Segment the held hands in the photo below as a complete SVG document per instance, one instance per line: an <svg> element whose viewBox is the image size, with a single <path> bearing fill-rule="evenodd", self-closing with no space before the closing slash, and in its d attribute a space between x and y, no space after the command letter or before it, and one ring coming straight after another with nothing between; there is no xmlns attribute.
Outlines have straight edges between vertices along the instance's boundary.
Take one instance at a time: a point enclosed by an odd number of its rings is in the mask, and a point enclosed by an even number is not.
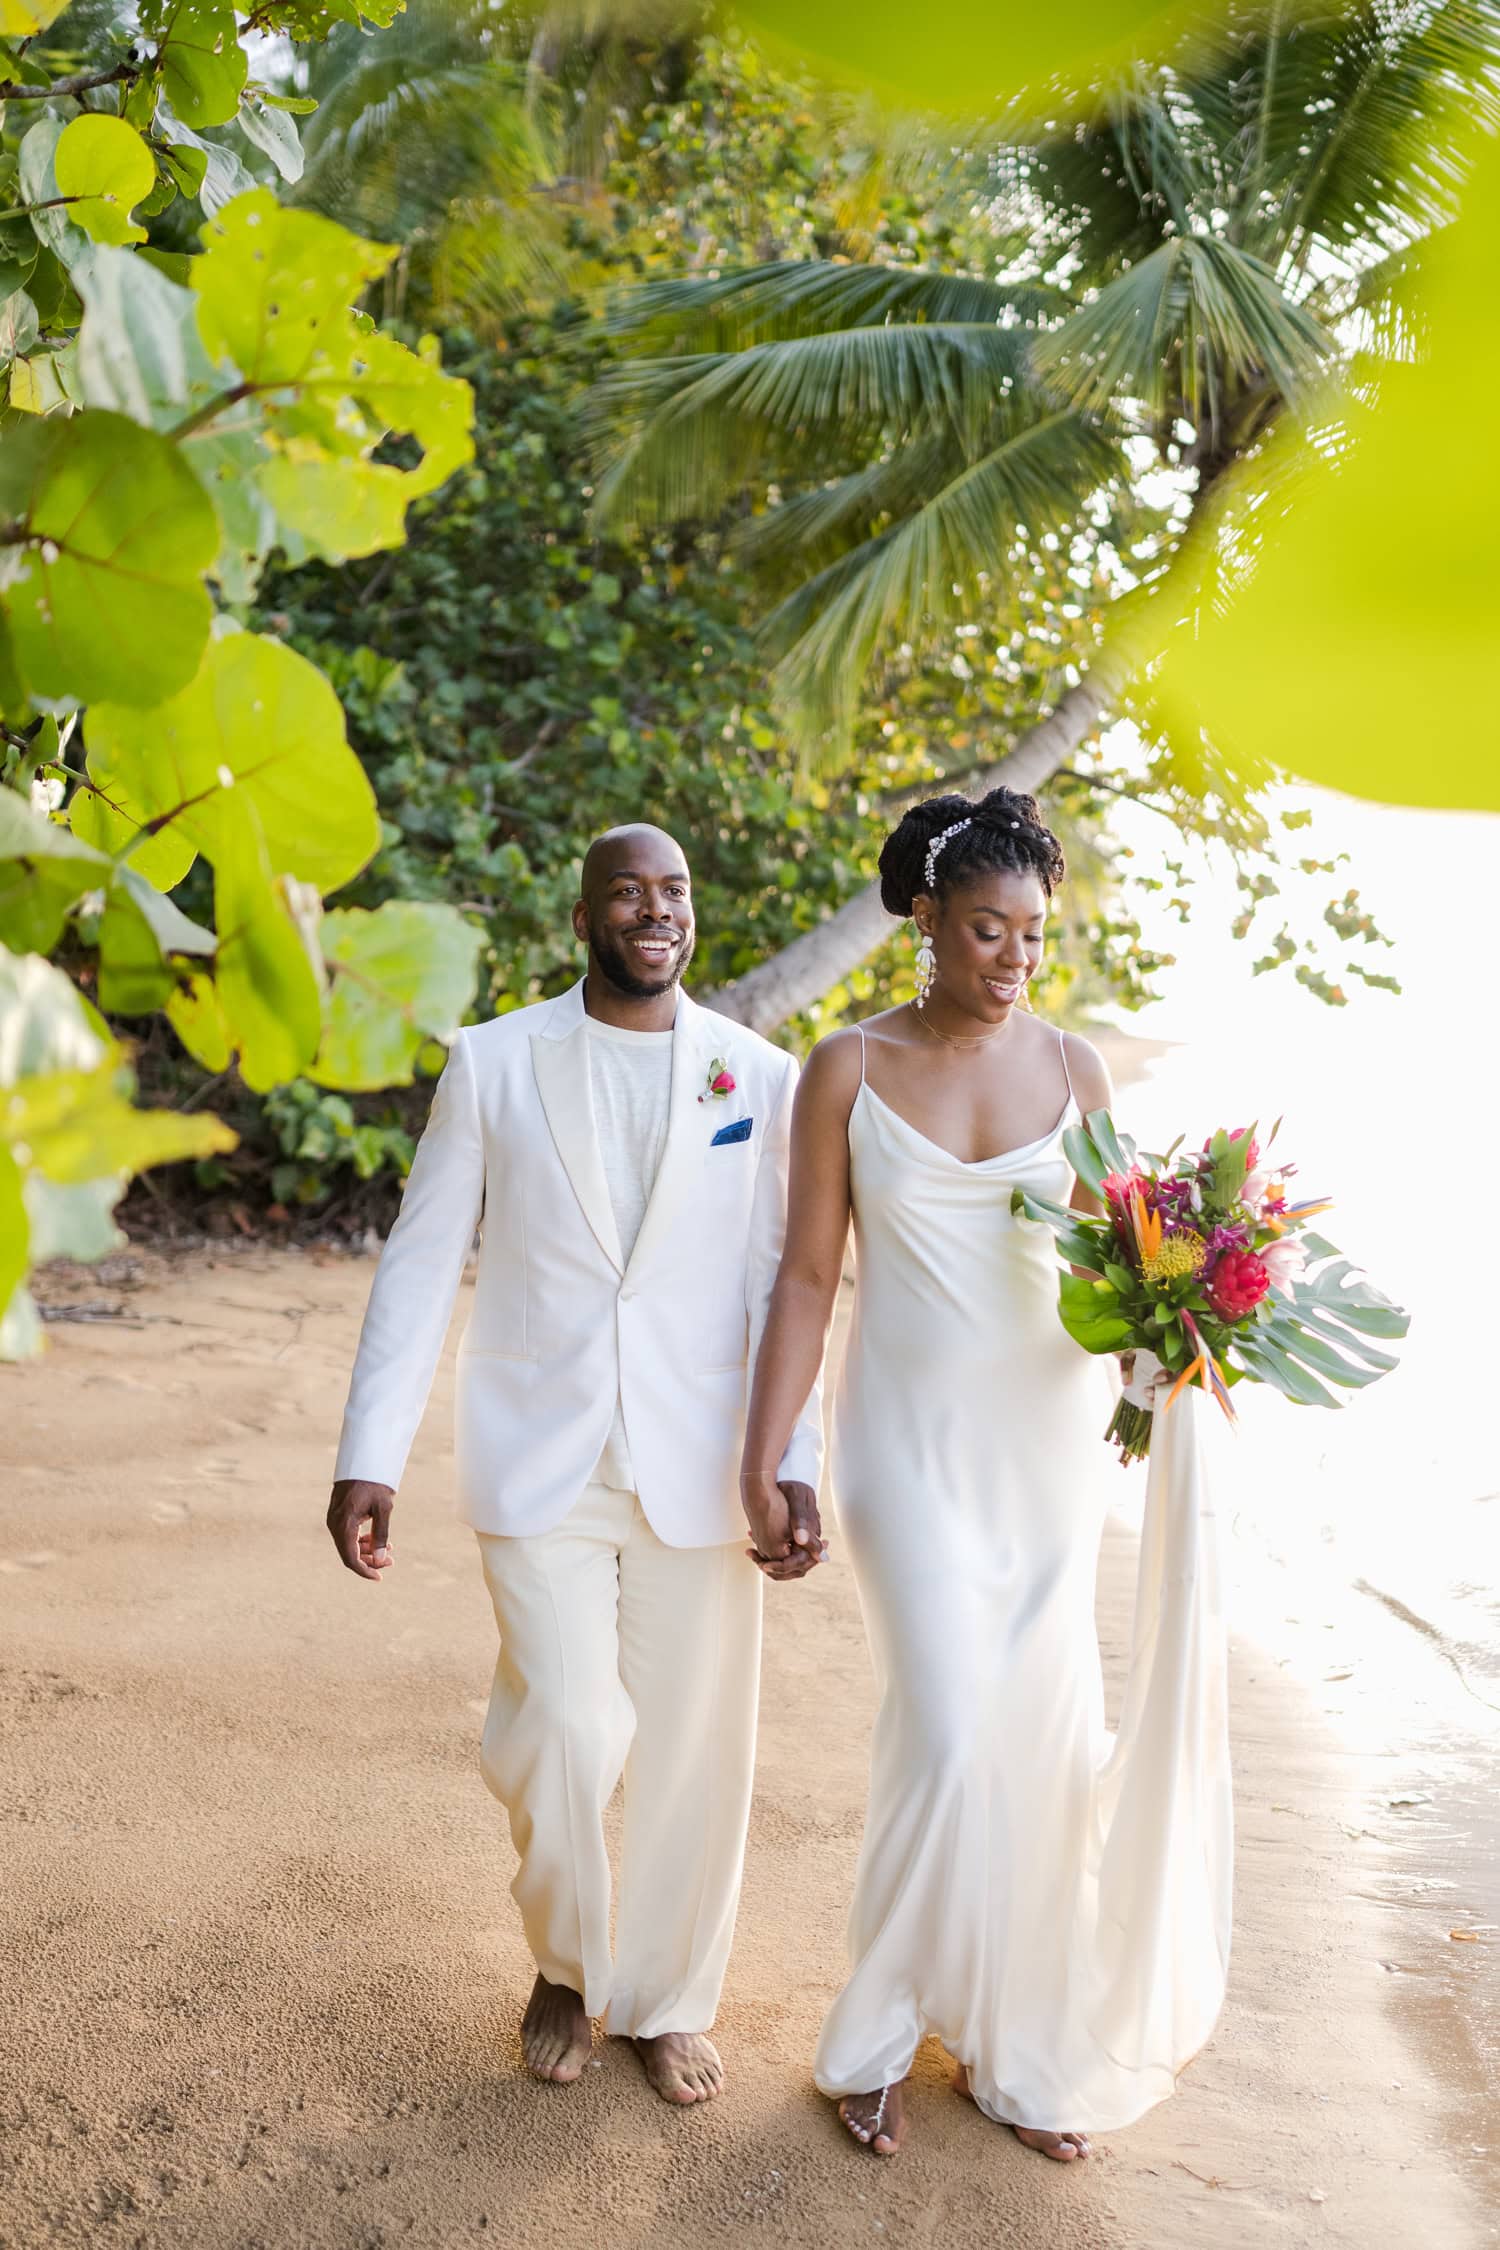
<svg viewBox="0 0 1500 2250"><path fill-rule="evenodd" d="M1151 1350L1139 1346L1133 1351L1119 1355L1124 1398L1143 1412L1153 1412L1162 1403L1175 1382L1173 1374Z"/></svg>
<svg viewBox="0 0 1500 2250"><path fill-rule="evenodd" d="M333 1484L326 1522L344 1566L361 1577L378 1582L394 1560L390 1544L390 1522L395 1493L392 1487L361 1479L345 1479Z"/></svg>
<svg viewBox="0 0 1500 2250"><path fill-rule="evenodd" d="M753 1543L746 1552L766 1577L782 1583L805 1577L825 1556L828 1550L822 1536L816 1494L808 1484L793 1480L779 1481L769 1471L741 1475L741 1498Z"/></svg>

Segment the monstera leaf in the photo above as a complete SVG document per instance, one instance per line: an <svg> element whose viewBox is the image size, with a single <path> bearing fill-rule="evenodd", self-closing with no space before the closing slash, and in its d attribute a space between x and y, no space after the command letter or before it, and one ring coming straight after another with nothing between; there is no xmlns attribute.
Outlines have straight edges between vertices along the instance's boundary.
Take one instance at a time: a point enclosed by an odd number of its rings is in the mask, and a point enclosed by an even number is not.
<svg viewBox="0 0 1500 2250"><path fill-rule="evenodd" d="M150 705L173 693L193 676L208 636L212 607L202 580L218 544L218 525L211 503L173 445L115 414L90 413L13 428L0 449L0 512L17 535L0 562L0 608L6 613L14 658L31 689L40 695Z"/></svg>
<svg viewBox="0 0 1500 2250"><path fill-rule="evenodd" d="M414 1061L427 1039L452 1040L473 996L483 933L446 905L394 901L373 912L355 909L335 911L322 919L321 944L331 983L323 1040L309 1075L321 1084L347 1091L412 1082Z"/></svg>

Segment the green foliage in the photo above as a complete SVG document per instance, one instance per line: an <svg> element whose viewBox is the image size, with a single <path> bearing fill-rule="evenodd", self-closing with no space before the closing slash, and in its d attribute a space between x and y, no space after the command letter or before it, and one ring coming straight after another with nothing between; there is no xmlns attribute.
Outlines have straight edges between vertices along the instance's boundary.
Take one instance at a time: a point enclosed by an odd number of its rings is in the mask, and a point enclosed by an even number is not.
<svg viewBox="0 0 1500 2250"><path fill-rule="evenodd" d="M1199 518L1191 569L1156 602L1133 599L1109 625L1115 674L1147 670L1185 608L1208 612L1234 592L1300 464L1317 496L1318 526L1287 548L1296 596L1276 615L1307 671L1295 734L1340 746L1302 768L1358 786L1361 734L1338 723L1349 682L1312 688L1320 644L1289 621L1311 614L1330 551L1374 555L1360 588L1383 573L1394 620L1411 590L1388 558L1399 546L1416 570L1428 536L1382 517L1399 439L1366 434L1357 484L1328 462L1337 418L1363 423L1361 331L1386 324L1411 279L1402 251L1452 218L1464 158L1463 103L1494 126L1497 47L1493 11L1462 0L1396 11L1362 0L1304 22L1233 5L1162 62L1121 71L1089 106L1060 100L1045 123L1009 112L988 148L962 260L936 261L893 292L877 258L715 260L707 272L622 302L619 319L638 361L605 379L598 405L615 432L598 503L614 526L692 521L741 495L769 519L745 550L768 569L766 635L783 707L803 743L845 757L859 690L899 648L939 646L961 606L1006 600L1050 528L1066 522L1085 546L1116 549L1116 591L1157 578L1186 521ZM1399 440L1412 491L1430 488L1432 432L1444 432L1468 530L1452 542L1454 599L1483 606L1484 571L1472 569L1488 495L1456 467L1490 358L1482 222L1438 246L1469 343L1453 355L1475 397L1395 376L1384 393L1411 398ZM1232 649L1237 694L1263 728L1232 730L1241 782L1265 776L1261 741L1280 742L1285 673L1264 661L1266 634L1215 628L1175 652L1170 701L1139 679L1130 706L1176 759L1201 758L1200 711L1226 708L1219 648ZM1121 548L1109 517L1145 464L1145 448L1182 483L1177 519L1152 538ZM1028 446L1036 475L1024 491L993 477L997 444ZM844 51L876 53L889 24L881 11L842 32ZM975 82L999 65L1009 33L987 22ZM1350 661L1368 668L1351 595L1343 598ZM1420 697L1431 670L1414 663L1408 685ZM1408 764L1411 719L1391 733ZM1461 747L1474 728L1457 720L1446 732Z"/></svg>
<svg viewBox="0 0 1500 2250"><path fill-rule="evenodd" d="M411 1134L397 1124L357 1121L349 1102L340 1095L325 1093L304 1081L295 1081L267 1096L264 1113L275 1134L281 1157L270 1172L269 1187L276 1204L314 1207L326 1201L342 1172L350 1172L358 1181L371 1181L386 1172L405 1178L416 1146ZM212 1174L204 1184L219 1184Z"/></svg>
<svg viewBox="0 0 1500 2250"><path fill-rule="evenodd" d="M393 255L312 212L284 212L213 133L245 111L247 141L290 179L301 169L296 129L272 89L249 86L246 35L274 27L311 37L395 12L345 1L260 11L244 28L220 0L146 0L133 44L80 69L78 56L3 57L44 99L10 103L0 188L14 206L0 223L0 356L7 396L0 449L0 945L0 1054L7 1068L0 1132L0 1214L9 1222L0 1280L0 1353L34 1349L37 1328L22 1286L28 1254L96 1255L114 1239L109 1213L131 1171L189 1156L216 1163L235 1138L217 1119L135 1109L125 1055L45 954L58 951L111 1017L165 1016L196 1061L264 1093L305 1074L350 1087L410 1081L418 1055L454 1033L471 995L479 937L449 905L323 916L323 898L355 878L381 839L375 804L331 685L305 658L227 613L248 600L267 554L341 558L399 545L412 499L433 493L471 454L469 393L434 358L378 331L359 302ZM147 238L182 197L198 198L209 225L178 227L170 249Z"/></svg>
<svg viewBox="0 0 1500 2250"><path fill-rule="evenodd" d="M598 327L563 307L555 317L513 318L495 350L476 345L457 363L476 391L476 460L437 497L414 508L408 545L374 562L274 577L263 587L259 626L290 635L334 681L382 813L382 846L349 894L360 903L457 898L486 930L483 1005L500 1011L561 988L579 966L568 918L588 837L615 820L655 817L680 836L694 866L699 924L695 985L720 987L816 922L860 885L904 795L968 771L1014 728L1067 621L1040 603L1033 637L998 646L967 638L944 673L914 668L864 713L862 768L833 786L804 778L764 695L764 672L740 614L733 564L718 541L675 541L647 554L598 541L589 522L589 460L573 400L614 347ZM1083 881L1072 898L1054 999L1084 1004L1108 991L1140 997L1152 965L1123 944L1104 975L1089 955L1110 920L1112 901ZM910 947L898 937L886 955L784 1033L790 1040L909 991ZM1059 820L1085 865L1093 858L1100 800L1082 783Z"/></svg>
<svg viewBox="0 0 1500 2250"><path fill-rule="evenodd" d="M27 1356L40 1348L40 1323L23 1281L31 1263L43 1257L98 1258L119 1240L110 1216L130 1172L155 1163L212 1155L233 1145L234 1136L218 1119L139 1111L131 1106L132 1076L121 1048L105 1034L66 976L34 953L22 956L0 946L0 1311L0 1359Z"/></svg>

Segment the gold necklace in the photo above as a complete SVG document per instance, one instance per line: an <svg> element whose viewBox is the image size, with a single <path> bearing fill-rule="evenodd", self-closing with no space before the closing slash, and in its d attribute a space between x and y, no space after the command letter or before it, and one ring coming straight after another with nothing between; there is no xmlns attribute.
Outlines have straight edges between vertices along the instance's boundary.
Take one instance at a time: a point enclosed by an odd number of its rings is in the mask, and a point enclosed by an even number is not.
<svg viewBox="0 0 1500 2250"><path fill-rule="evenodd" d="M939 1031L926 1017L915 1001L907 1003L925 1029L936 1039L952 1047L962 1050L974 1049L1004 1035L1009 1028L1010 1018L993 1030L976 1036L957 1038Z"/></svg>

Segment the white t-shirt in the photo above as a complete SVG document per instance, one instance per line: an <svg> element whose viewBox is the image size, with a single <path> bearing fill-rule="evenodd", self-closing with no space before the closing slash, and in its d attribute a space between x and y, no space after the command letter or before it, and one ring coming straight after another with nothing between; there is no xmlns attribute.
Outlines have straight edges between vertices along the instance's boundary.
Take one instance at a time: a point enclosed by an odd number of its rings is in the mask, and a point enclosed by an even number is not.
<svg viewBox="0 0 1500 2250"><path fill-rule="evenodd" d="M654 1187L667 1136L672 1074L673 1031L640 1032L586 1018L592 1100L597 1140L624 1261L629 1262ZM594 1474L594 1481L618 1490L635 1490L620 1404L617 1399L614 1424Z"/></svg>

